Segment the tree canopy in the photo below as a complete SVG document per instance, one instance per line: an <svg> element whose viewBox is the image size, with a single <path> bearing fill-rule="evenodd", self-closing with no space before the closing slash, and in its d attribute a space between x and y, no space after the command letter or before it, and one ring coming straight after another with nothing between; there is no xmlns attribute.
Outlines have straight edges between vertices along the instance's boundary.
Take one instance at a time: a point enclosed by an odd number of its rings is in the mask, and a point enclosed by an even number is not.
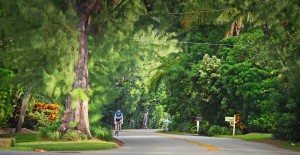
<svg viewBox="0 0 300 155"><path fill-rule="evenodd" d="M16 118L21 117L20 109L27 117L37 102L56 103L61 106L60 116L64 121L57 120L66 130L70 128L83 131L91 138L88 122L93 127L101 125L108 127L113 126L113 114L118 109L123 110L126 128L141 128L144 112L149 111L149 128L161 128L163 119L168 117L173 120L171 127L175 130L193 132L195 128L194 117L202 117L200 133L206 134L211 126L229 127L223 117L237 115L239 119L237 124L241 132L272 132L275 138L288 140L299 141L300 115L298 111L300 104L299 81L300 65L299 44L300 10L298 0L279 1L239 1L235 0L225 1L178 0L166 1L144 0L131 1L121 0L93 0L77 1L69 0L65 2L54 0L46 1L2 0L0 4L0 96L0 127L16 126ZM25 118L25 123L30 117Z"/></svg>

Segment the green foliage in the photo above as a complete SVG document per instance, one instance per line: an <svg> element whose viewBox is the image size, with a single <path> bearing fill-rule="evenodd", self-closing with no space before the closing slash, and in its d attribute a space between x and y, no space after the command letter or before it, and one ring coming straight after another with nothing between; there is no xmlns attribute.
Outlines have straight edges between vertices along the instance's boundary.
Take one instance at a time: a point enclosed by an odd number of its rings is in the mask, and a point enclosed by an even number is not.
<svg viewBox="0 0 300 155"><path fill-rule="evenodd" d="M47 135L48 138L46 139L53 141L59 141L61 136L61 133L57 131L50 131L52 132L48 132Z"/></svg>
<svg viewBox="0 0 300 155"><path fill-rule="evenodd" d="M110 130L106 128L99 126L92 126L91 128L91 132L94 137L100 139L108 141L112 139L112 134Z"/></svg>
<svg viewBox="0 0 300 155"><path fill-rule="evenodd" d="M201 135L207 135L208 131L210 127L207 121L201 121L199 125L199 130L198 134Z"/></svg>
<svg viewBox="0 0 300 155"><path fill-rule="evenodd" d="M7 125L8 119L10 119L13 115L13 104L11 100L13 96L12 86L11 85L7 85L5 81L9 80L14 77L12 71L6 69L0 68L0 84L1 82L0 89L0 127L6 127Z"/></svg>
<svg viewBox="0 0 300 155"><path fill-rule="evenodd" d="M38 140L38 134L34 133L24 133L20 134L0 134L0 138L15 138L17 143L18 145L18 143L27 142L33 142Z"/></svg>
<svg viewBox="0 0 300 155"><path fill-rule="evenodd" d="M221 135L227 135L231 134L231 130L229 128L225 127L217 126L218 125L214 125L212 126L208 129L207 134L208 136Z"/></svg>
<svg viewBox="0 0 300 155"><path fill-rule="evenodd" d="M81 137L82 140L88 140L88 136L86 134L82 134Z"/></svg>
<svg viewBox="0 0 300 155"><path fill-rule="evenodd" d="M162 122L165 116L164 107L162 105L159 105L155 106L153 111L150 111L150 113L148 123L148 127L153 129L157 129L162 127Z"/></svg>
<svg viewBox="0 0 300 155"><path fill-rule="evenodd" d="M53 99L55 102L64 100L64 96L71 88L74 78L73 68L77 55L73 53L77 48L77 32L70 28L74 21L68 20L68 16L71 20L74 15L68 9L63 13L53 5L52 1L42 2L34 0L29 2L25 1L11 1L1 2L2 14L0 17L1 32L3 30L6 36L13 39L13 43L5 47L5 52L1 53L3 61L4 67L14 70L15 75L13 80L6 82L12 82L16 85L26 86L30 83L33 83L31 93L35 96L46 96ZM30 34L30 39L27 38Z"/></svg>
<svg viewBox="0 0 300 155"><path fill-rule="evenodd" d="M93 127L101 125L112 126L113 115L116 109L122 109L125 119L125 127L139 128L145 110L149 110L149 127L157 128L161 126L161 120L167 112L174 121L173 128L182 131L188 131L195 130L193 118L201 115L204 122L200 127L200 132L214 134L226 131L217 126L212 127L208 130L209 125L214 125L225 126L224 116L239 114L246 128L243 132L273 132L276 138L299 141L300 117L298 110L300 106L300 91L299 78L300 73L299 58L300 27L299 18L299 4L297 0L283 1L279 0L254 2L246 1L186 1L177 0L173 1L148 1L146 7L143 1L126 1L112 12L110 3L102 3L101 18L92 15L91 29L89 38L89 88L88 93L80 89L76 89L71 92L74 102L78 100L90 100L89 111L90 122ZM0 127L6 127L8 120L13 115L12 111L17 102L14 96L20 96L18 89L33 83L32 94L35 98L43 98L56 103L63 103L68 92L72 89L72 85L75 78L74 68L78 55L78 33L75 25L77 21L76 14L67 8L66 4L56 0L48 1L30 0L0 1L0 50L1 54L0 63ZM241 35L223 39L224 33L233 21L241 25ZM107 139L111 136L107 129L93 128L94 134L103 139ZM47 125L43 113L36 113L31 116L37 120L37 125ZM84 135L77 135L70 133L67 138L84 138ZM54 129L48 130L54 140L58 136ZM40 133L45 137L49 137L47 129L43 128ZM186 12L183 16L172 15L172 12ZM78 123L74 122L72 127ZM76 103L72 104L73 109Z"/></svg>
<svg viewBox="0 0 300 155"><path fill-rule="evenodd" d="M47 140L53 139L57 140L56 137L57 139L57 134L56 132L60 124L58 123L60 122L55 122L57 123L51 124L50 125L43 127L41 127L37 130L39 131L38 136L40 139ZM61 136L60 134L59 136Z"/></svg>
<svg viewBox="0 0 300 155"><path fill-rule="evenodd" d="M71 131L67 131L67 132L62 134L61 136L61 140L66 141L77 141L81 140L81 136L82 138L81 134L83 134L78 132L79 131L73 130L69 130Z"/></svg>
<svg viewBox="0 0 300 155"><path fill-rule="evenodd" d="M73 121L75 122L70 122L71 129L72 127L74 129L77 125L79 122L77 121Z"/></svg>
<svg viewBox="0 0 300 155"><path fill-rule="evenodd" d="M269 133L272 132L275 127L275 125L274 127L276 121L275 120L275 115L270 115L262 114L261 116L255 119L249 120L248 124L248 128L253 131L258 131L265 132Z"/></svg>
<svg viewBox="0 0 300 155"><path fill-rule="evenodd" d="M186 122L178 124L177 125L176 129L178 129L178 131L183 132L191 132L195 124L190 122Z"/></svg>
<svg viewBox="0 0 300 155"><path fill-rule="evenodd" d="M299 124L295 114L291 113L282 113L284 114L279 114L279 118L277 115L278 120L276 122L275 127L276 127L273 132L274 137L278 139L294 141L298 141L299 137L299 133L295 131L299 131Z"/></svg>
<svg viewBox="0 0 300 155"><path fill-rule="evenodd" d="M29 142L19 143L16 147L12 147L9 149L14 150L16 150L21 151L19 150L33 151L37 149L41 149L42 148L48 151L80 151L99 150L112 149L117 147L117 145L115 143L111 142L105 142L97 140L89 140L87 141L70 141L64 142L58 141L60 142L44 141Z"/></svg>
<svg viewBox="0 0 300 155"><path fill-rule="evenodd" d="M65 133L61 133L57 131L58 127L60 126L60 122L56 122L56 123L48 125L49 126L44 127L40 127L38 131L39 131L38 137L42 140L60 141L72 141L87 140L87 135L79 132L80 131L75 130L71 130Z"/></svg>
<svg viewBox="0 0 300 155"><path fill-rule="evenodd" d="M215 137L231 138L236 138L248 141L252 141L267 140L272 140L273 138L272 134L256 133L250 133L248 134L243 134L245 135L239 134L234 136L230 135L216 135ZM237 131L239 131L238 129Z"/></svg>
<svg viewBox="0 0 300 155"><path fill-rule="evenodd" d="M70 93L73 99L72 102L72 106L71 106L74 110L76 107L76 105L78 101L84 101L88 100L88 96L87 96L85 91L81 88L76 88L78 89L73 89L71 93L70 91Z"/></svg>
<svg viewBox="0 0 300 155"><path fill-rule="evenodd" d="M220 54L223 58L220 78L217 83L218 87L220 87L221 107L222 109L227 110L227 114L233 115L234 114L241 113L242 121L246 123L246 128L249 122L250 124L248 130L259 132L269 131L274 121L274 116L276 101L272 100L273 95L279 93L281 86L277 77L279 72L274 68L272 68L272 61L268 62L264 59L260 59L261 54L257 53L257 47L238 46L244 44L251 44L251 40L255 40L261 36L261 31L250 33L241 35L237 41L234 37L224 40L228 45L231 42L236 42L236 46L234 48L228 47L224 47L220 49ZM258 120L263 121L264 125L257 122ZM269 117L266 119L267 114Z"/></svg>
<svg viewBox="0 0 300 155"><path fill-rule="evenodd" d="M37 129L41 127L46 127L52 123L49 120L47 115L46 114L47 111L53 111L51 110L44 110L40 112L38 111L32 112L28 114L28 116L31 120L36 121L32 123L35 125L33 125L35 129Z"/></svg>

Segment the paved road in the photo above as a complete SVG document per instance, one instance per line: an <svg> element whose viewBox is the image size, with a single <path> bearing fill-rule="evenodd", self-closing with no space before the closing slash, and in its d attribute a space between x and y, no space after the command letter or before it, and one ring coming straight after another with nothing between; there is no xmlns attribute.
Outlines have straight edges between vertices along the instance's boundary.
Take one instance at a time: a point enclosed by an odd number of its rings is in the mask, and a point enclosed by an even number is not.
<svg viewBox="0 0 300 155"><path fill-rule="evenodd" d="M0 151L0 155L68 155L72 154L77 155L99 155L141 155L139 154L148 155L254 155L300 155L300 152L295 152L283 149L277 148L273 146L261 143L248 142L241 140L225 138L215 138L199 136L192 136L170 135L165 134L155 133L155 130L122 130L118 139L124 142L126 144L124 146L117 149L100 151L86 151L82 152L78 151L68 152L50 152L40 153L32 152L4 151Z"/></svg>

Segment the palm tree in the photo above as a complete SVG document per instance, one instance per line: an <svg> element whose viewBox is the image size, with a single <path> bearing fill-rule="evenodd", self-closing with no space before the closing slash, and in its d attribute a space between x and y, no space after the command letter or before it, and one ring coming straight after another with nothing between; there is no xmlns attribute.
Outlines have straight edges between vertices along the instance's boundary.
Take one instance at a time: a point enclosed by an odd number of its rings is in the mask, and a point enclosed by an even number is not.
<svg viewBox="0 0 300 155"><path fill-rule="evenodd" d="M237 36L239 35L242 28L243 28L244 22L251 22L252 16L250 12L245 12L239 9L232 2L226 3L222 1L211 2L207 1L203 1L195 0L197 1L192 1L187 5L186 9L187 13L184 14L183 22L182 23L184 27L188 28L192 25L196 23L201 24L211 24L222 25L229 24L230 22L230 27L226 31L224 35L225 38L232 36Z"/></svg>

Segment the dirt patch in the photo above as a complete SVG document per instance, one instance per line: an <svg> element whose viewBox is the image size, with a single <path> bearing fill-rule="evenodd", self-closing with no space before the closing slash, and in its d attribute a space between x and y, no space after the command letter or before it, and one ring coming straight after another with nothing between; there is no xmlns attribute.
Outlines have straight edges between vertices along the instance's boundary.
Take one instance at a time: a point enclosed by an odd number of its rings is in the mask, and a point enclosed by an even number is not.
<svg viewBox="0 0 300 155"><path fill-rule="evenodd" d="M15 128L4 128L0 129L0 134L14 134L16 130ZM39 132L35 131L25 128L22 128L21 132L19 133L37 133Z"/></svg>

